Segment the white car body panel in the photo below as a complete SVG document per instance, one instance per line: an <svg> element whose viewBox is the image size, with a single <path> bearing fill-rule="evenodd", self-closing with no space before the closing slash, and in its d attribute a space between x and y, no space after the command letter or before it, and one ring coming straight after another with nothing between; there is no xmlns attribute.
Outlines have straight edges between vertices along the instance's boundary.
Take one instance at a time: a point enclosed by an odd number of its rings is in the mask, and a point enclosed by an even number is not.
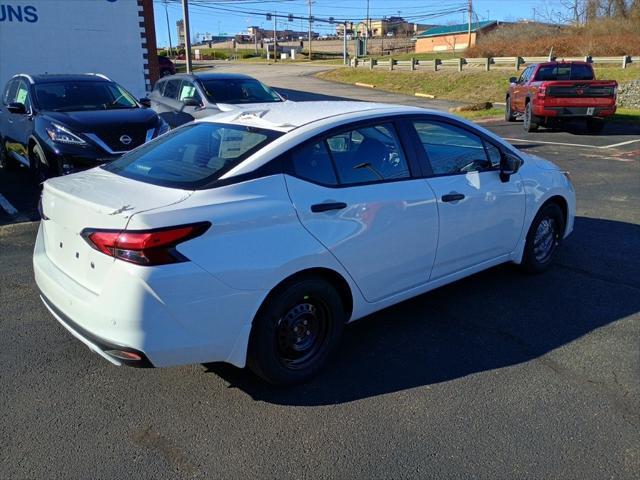
<svg viewBox="0 0 640 480"><path fill-rule="evenodd" d="M34 253L34 273L47 307L62 324L90 348L116 364L122 363L103 353L100 346L82 333L86 331L105 341L142 351L155 367L221 361L244 367L253 319L269 293L287 278L310 269L329 272L346 281L352 302L350 321L506 261L520 263L529 226L540 207L553 196L563 197L567 207L565 236L572 232L576 198L568 178L551 163L519 152L491 133L486 134L525 161L519 172L504 184L495 172L413 179L342 188L321 187L283 172L245 179L239 175L247 175L311 137L348 122L391 115L432 113L419 108L347 102L282 103L243 112L229 112L204 121L233 123L277 130L286 133L220 177L227 184L197 191L163 187L129 179L98 169L47 181L43 190L42 208L47 219L41 222ZM204 234L178 245L175 249L191 261L152 267L140 266L117 260L91 248L79 233L85 228L142 230L207 221L212 225ZM310 214L311 204L340 200L349 206L344 210ZM467 197L456 205L442 203L441 195L458 190Z"/></svg>

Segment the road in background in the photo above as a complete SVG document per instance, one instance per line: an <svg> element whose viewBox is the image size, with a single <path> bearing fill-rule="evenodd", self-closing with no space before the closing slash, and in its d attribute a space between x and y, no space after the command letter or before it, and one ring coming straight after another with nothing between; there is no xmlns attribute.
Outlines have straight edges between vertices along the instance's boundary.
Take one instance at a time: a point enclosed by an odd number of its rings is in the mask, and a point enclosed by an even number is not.
<svg viewBox="0 0 640 480"><path fill-rule="evenodd" d="M380 312L347 328L342 348L326 370L309 384L288 389L273 389L246 372L223 364L147 370L113 367L66 333L39 302L31 267L31 255L37 223L0 226L0 406L0 477L13 478L317 478L565 478L570 479L635 478L640 468L640 383L640 256L640 143L610 146L640 138L628 130L594 137L580 131L522 134L521 125L496 121L485 125L527 152L547 157L571 172L577 192L578 209L575 230L560 252L557 265L544 275L527 276L506 264ZM253 67L255 76L300 98L323 95L427 105L423 100L329 83L305 76L303 69ZM19 207L21 186L1 174L0 192Z"/></svg>

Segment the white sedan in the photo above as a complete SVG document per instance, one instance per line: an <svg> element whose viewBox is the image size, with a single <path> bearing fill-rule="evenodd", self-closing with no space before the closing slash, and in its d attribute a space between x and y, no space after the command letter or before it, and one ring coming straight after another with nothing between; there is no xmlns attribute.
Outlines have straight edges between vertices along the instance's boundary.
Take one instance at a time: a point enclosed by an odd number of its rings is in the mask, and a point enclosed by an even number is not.
<svg viewBox="0 0 640 480"><path fill-rule="evenodd" d="M43 189L40 226L34 252L35 278L45 305L61 324L88 347L116 365L159 367L220 361L243 367L247 365L264 380L277 384L301 382L316 374L337 346L345 323L506 261L522 265L527 271L540 272L551 264L561 242L573 229L576 196L568 175L549 161L522 153L487 130L447 114L411 107L353 102L310 102L255 105L249 110L231 112L180 127L102 167L45 182Z"/></svg>

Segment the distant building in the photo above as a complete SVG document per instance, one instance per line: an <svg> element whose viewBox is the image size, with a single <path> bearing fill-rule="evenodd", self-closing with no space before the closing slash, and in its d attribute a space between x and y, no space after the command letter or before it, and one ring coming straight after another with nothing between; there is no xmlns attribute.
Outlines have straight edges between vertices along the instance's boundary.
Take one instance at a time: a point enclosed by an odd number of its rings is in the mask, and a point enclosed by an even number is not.
<svg viewBox="0 0 640 480"><path fill-rule="evenodd" d="M184 44L184 34L185 36L184 21L179 19L176 23L177 33L177 42L178 46L183 46Z"/></svg>
<svg viewBox="0 0 640 480"><path fill-rule="evenodd" d="M475 22L471 24L471 41L469 46L469 23L444 26L436 26L428 29L415 37L416 41L415 52L419 53L463 50L476 44L478 36L489 32L498 27L498 22L494 20Z"/></svg>
<svg viewBox="0 0 640 480"><path fill-rule="evenodd" d="M309 31L296 31L287 29L285 30L277 30L276 34L278 41L304 40L308 39ZM247 31L249 39L254 40L254 34L256 37L257 41L265 40L273 38L273 29L264 29L257 26L250 26ZM312 35L313 39L318 38L319 34L312 31Z"/></svg>
<svg viewBox="0 0 640 480"><path fill-rule="evenodd" d="M388 36L401 36L414 35L421 31L426 30L429 26L407 22L404 18L392 16L380 19L366 19L358 23L347 22L347 35L351 34L358 37L367 37L367 25L368 23L369 36L373 38L378 38ZM336 33L339 37L343 37L344 24L336 24Z"/></svg>

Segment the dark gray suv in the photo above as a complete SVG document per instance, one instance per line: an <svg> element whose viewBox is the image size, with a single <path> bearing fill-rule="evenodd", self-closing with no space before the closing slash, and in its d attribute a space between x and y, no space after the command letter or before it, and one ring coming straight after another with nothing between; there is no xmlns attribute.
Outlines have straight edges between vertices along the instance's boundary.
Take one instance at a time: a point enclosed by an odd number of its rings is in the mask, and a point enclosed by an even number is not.
<svg viewBox="0 0 640 480"><path fill-rule="evenodd" d="M231 108L226 106L260 104L285 101L285 99L272 89L252 77L239 74L215 73L199 73L195 74L179 74L164 78L158 81L150 95L151 107L173 128L196 119L212 115Z"/></svg>

